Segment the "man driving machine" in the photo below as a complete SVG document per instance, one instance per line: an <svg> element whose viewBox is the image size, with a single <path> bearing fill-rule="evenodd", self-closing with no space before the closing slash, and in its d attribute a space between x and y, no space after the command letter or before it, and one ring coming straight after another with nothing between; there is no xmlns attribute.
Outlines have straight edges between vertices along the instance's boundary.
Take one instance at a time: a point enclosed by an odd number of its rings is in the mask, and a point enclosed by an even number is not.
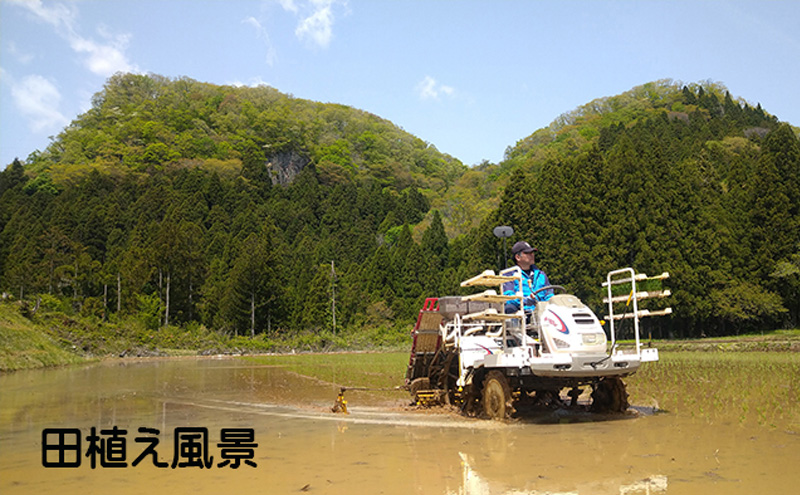
<svg viewBox="0 0 800 495"><path fill-rule="evenodd" d="M538 290L550 284L547 275L535 265L535 254L537 250L524 241L518 241L512 248L512 256L516 265L520 268L522 275L522 288L524 308L525 313L531 313L534 309L537 301L547 301L553 296L553 290L546 290L534 293ZM516 295L518 291L518 280L507 282L503 285L503 294L508 295ZM518 299L514 299L505 303L505 313L514 313L518 311L520 303Z"/></svg>

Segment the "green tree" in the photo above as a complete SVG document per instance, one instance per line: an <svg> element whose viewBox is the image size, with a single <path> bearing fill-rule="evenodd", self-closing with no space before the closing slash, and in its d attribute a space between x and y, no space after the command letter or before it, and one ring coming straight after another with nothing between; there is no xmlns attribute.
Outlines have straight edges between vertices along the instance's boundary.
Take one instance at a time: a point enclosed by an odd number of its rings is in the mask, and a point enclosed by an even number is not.
<svg viewBox="0 0 800 495"><path fill-rule="evenodd" d="M779 295L765 290L751 282L743 282L731 281L726 287L714 290L709 294L714 310L714 315L720 318L724 324L731 324L738 334L741 329L753 328L749 324L765 318L776 323L780 316L787 311L782 305Z"/></svg>
<svg viewBox="0 0 800 495"><path fill-rule="evenodd" d="M778 292L782 295L784 305L789 309L789 325L796 327L800 318L800 243L794 253L787 258L777 262L775 270L770 276L776 280L776 284L778 288Z"/></svg>
<svg viewBox="0 0 800 495"><path fill-rule="evenodd" d="M23 185L26 181L23 166L19 159L15 158L11 164L6 167L7 168L0 173L0 198L7 191Z"/></svg>
<svg viewBox="0 0 800 495"><path fill-rule="evenodd" d="M441 217L438 210L434 210L430 226L425 231L423 234L420 247L420 253L427 265L422 283L424 290L428 295L441 293L444 284L442 278L444 270L449 261L449 249L448 240Z"/></svg>
<svg viewBox="0 0 800 495"><path fill-rule="evenodd" d="M255 336L256 331L265 331L276 315L281 297L281 286L277 272L277 264L280 255L274 226L267 222L258 234L250 234L241 245L231 271L230 280L224 297L222 310L236 331L248 329L251 336Z"/></svg>
<svg viewBox="0 0 800 495"><path fill-rule="evenodd" d="M764 142L763 153L758 162L758 171L755 178L755 184L752 190L754 195L750 217L750 244L753 250L752 268L764 278L774 271L775 262L786 257L792 252L800 227L800 144L788 125L783 125L768 135Z"/></svg>

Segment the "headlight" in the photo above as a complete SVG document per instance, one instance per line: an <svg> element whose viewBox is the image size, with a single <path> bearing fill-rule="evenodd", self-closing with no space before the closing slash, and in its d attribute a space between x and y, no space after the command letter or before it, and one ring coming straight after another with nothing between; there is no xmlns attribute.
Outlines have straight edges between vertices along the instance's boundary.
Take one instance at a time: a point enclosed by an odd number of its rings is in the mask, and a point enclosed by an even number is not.
<svg viewBox="0 0 800 495"><path fill-rule="evenodd" d="M585 345L595 345L599 344L604 343L605 339L605 335L600 333L583 333L582 336L582 343Z"/></svg>

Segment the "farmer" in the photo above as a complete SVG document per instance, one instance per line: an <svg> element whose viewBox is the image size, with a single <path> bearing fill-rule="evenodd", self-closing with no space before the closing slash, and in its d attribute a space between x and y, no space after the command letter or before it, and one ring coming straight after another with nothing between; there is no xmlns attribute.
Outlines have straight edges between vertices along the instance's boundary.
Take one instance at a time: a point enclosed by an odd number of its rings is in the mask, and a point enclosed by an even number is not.
<svg viewBox="0 0 800 495"><path fill-rule="evenodd" d="M547 275L535 265L535 254L537 250L524 241L518 241L512 248L512 256L517 266L521 269L523 285L522 289L524 309L525 313L533 311L537 301L545 301L551 298L553 294L552 290L545 290L533 295L531 294L541 288L550 285ZM518 291L518 280L503 283L503 294L508 295L516 295ZM514 313L518 311L520 303L518 298L505 303L505 313Z"/></svg>

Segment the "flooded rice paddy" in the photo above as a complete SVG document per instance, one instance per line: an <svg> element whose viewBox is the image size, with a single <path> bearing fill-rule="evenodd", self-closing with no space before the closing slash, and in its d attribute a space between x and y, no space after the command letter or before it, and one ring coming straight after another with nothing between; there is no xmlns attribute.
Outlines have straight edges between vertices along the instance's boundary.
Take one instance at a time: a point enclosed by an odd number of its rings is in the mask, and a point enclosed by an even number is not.
<svg viewBox="0 0 800 495"><path fill-rule="evenodd" d="M463 417L445 410L414 410L404 393L390 390L346 392L350 415L334 414L330 410L342 384L387 390L402 383L406 354L360 354L248 358L111 361L88 366L17 372L0 376L0 494L46 493L169 494L181 493L468 494L794 494L800 483L800 354L663 354L662 360L627 380L633 406L628 415L602 416L559 410L533 413L505 423Z"/></svg>

